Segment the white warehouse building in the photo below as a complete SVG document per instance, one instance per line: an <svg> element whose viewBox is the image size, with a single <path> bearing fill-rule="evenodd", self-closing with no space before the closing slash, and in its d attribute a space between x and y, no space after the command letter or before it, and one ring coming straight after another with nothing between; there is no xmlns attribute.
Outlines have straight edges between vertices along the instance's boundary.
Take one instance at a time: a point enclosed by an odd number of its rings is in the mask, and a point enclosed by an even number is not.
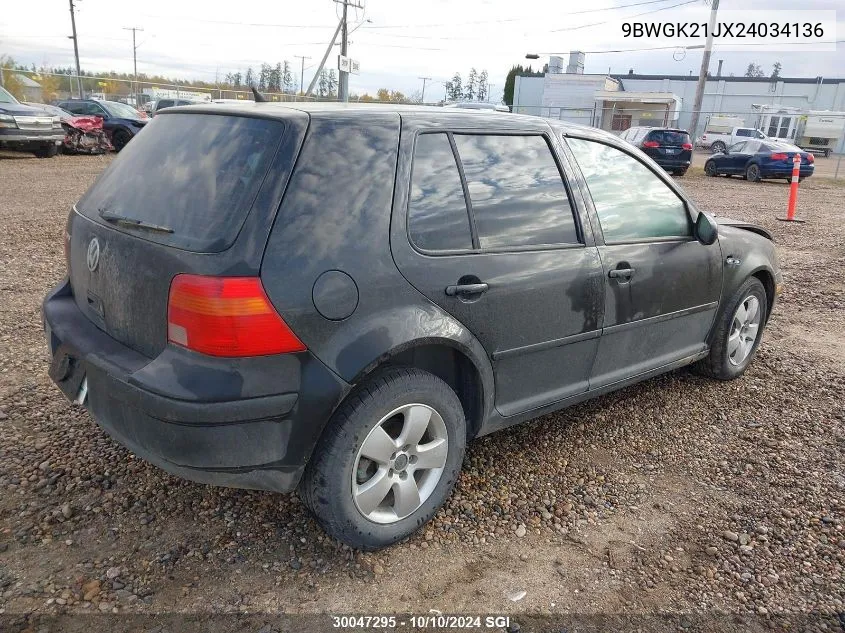
<svg viewBox="0 0 845 633"><path fill-rule="evenodd" d="M760 113L782 111L785 115L797 118L809 112L828 111L842 126L835 145L835 152L845 152L845 78L753 78L715 75L707 79L698 130L689 130L698 76L690 75L641 75L632 70L625 74L583 74L584 53L574 52L570 56L570 63L564 73L561 57L552 57L544 77L515 77L513 111L589 125L619 133L633 126L663 126L687 129L694 138L703 132L710 117L715 115L737 117L750 127L761 127L769 123Z"/></svg>

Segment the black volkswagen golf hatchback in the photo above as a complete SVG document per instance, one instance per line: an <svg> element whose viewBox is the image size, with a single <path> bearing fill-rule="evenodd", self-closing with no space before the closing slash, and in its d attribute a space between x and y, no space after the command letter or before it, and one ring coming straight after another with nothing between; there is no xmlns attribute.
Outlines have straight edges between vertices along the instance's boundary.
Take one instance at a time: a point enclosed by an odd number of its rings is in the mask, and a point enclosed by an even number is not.
<svg viewBox="0 0 845 633"><path fill-rule="evenodd" d="M114 161L70 212L65 235L68 276L44 299L44 327L52 356L51 377L68 398L87 407L94 421L135 454L178 476L210 484L298 493L328 533L353 546L370 550L396 542L423 526L446 500L460 473L466 441L690 363L717 379L737 378L753 359L781 283L773 245L764 230L701 212L650 158L606 132L529 117L433 108L246 103L202 105L161 112Z"/></svg>

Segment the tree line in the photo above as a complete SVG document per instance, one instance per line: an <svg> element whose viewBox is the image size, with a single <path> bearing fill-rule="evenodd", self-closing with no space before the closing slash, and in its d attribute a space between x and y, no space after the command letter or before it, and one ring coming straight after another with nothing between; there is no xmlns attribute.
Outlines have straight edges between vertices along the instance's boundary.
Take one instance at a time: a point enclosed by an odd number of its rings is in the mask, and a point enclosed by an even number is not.
<svg viewBox="0 0 845 633"><path fill-rule="evenodd" d="M451 80L445 83L445 97L447 101L487 101L489 97L489 92L488 73L486 69L479 73L475 68L471 68L467 76L466 82L463 82L460 72L455 72Z"/></svg>

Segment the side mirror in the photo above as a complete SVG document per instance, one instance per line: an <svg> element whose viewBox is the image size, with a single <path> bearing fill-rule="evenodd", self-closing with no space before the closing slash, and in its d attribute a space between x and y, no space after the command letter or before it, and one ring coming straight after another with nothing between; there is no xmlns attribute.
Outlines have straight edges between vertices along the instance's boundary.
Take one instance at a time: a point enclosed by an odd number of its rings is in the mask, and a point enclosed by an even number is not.
<svg viewBox="0 0 845 633"><path fill-rule="evenodd" d="M717 240L718 234L718 226L714 218L708 214L702 211L699 214L696 220L694 233L697 240L704 245L712 245Z"/></svg>

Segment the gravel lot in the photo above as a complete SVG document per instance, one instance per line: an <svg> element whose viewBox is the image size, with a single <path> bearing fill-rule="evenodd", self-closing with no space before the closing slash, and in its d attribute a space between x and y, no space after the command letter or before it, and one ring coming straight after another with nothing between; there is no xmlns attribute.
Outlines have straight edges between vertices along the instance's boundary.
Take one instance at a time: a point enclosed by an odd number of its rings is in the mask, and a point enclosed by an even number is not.
<svg viewBox="0 0 845 633"><path fill-rule="evenodd" d="M789 226L773 219L784 212L788 189L785 183L748 183L739 179L708 179L694 169L680 182L705 209L762 224L775 234L787 284L756 360L742 380L718 384L682 370L477 441L470 446L456 493L428 527L408 541L373 555L352 551L323 536L295 496L213 488L178 480L140 461L101 432L83 410L72 407L49 381L38 307L45 292L63 276L62 233L68 210L111 157L61 157L45 160L7 154L0 158L0 461L0 614L131 613L429 612L535 614L729 614L752 617L756 623L785 614L829 616L819 630L835 630L835 614L845 612L845 230L845 184L813 177L800 186L799 212L809 223Z"/></svg>

